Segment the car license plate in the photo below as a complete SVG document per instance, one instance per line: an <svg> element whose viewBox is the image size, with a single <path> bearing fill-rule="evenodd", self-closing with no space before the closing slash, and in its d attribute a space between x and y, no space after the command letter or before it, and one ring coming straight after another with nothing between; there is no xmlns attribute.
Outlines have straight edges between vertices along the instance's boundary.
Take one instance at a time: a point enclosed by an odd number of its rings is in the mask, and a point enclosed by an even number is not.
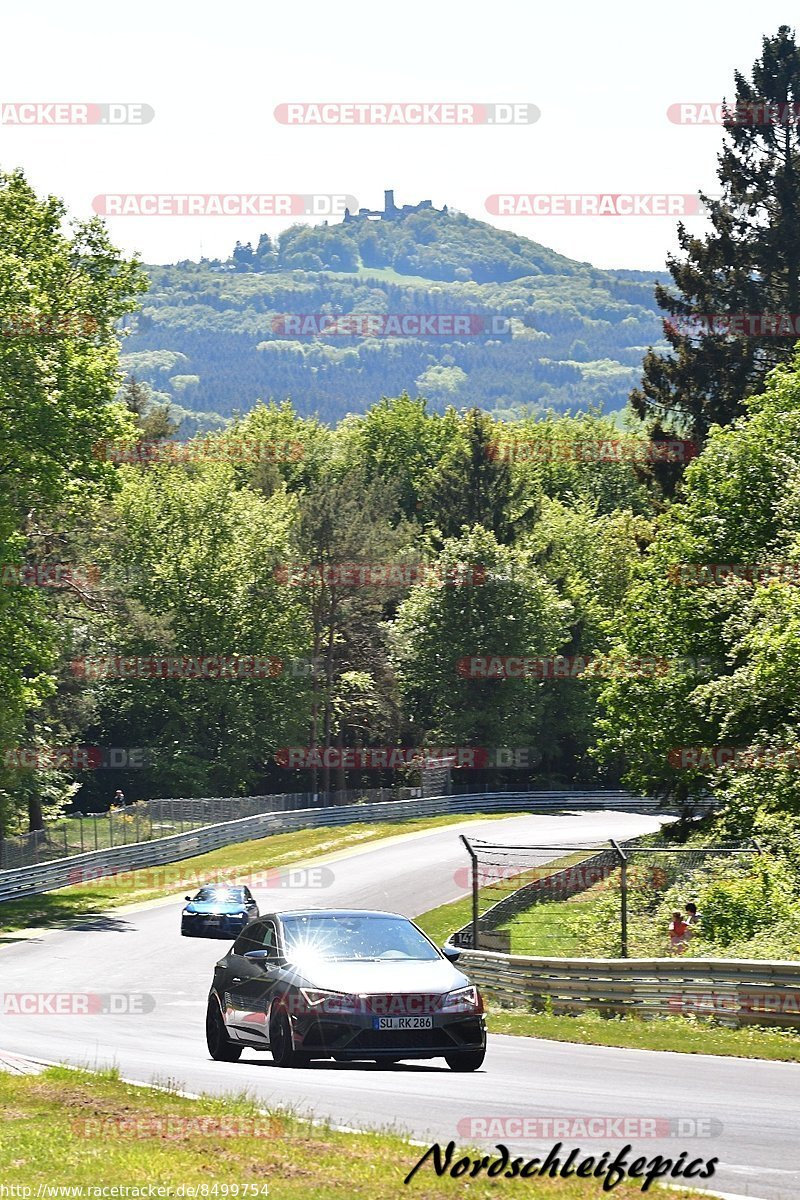
<svg viewBox="0 0 800 1200"><path fill-rule="evenodd" d="M392 1017L375 1017L372 1024L376 1030L410 1030L429 1029L433 1028L433 1016L396 1016Z"/></svg>

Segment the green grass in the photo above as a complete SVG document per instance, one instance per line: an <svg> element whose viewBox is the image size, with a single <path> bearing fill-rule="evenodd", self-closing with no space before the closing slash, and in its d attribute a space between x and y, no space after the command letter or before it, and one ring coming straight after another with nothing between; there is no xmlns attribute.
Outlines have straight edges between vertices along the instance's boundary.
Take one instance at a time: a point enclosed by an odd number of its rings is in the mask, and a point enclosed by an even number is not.
<svg viewBox="0 0 800 1200"><path fill-rule="evenodd" d="M401 1195L428 1198L469 1196L470 1200L489 1200L499 1194L496 1180L437 1177L428 1164L420 1169L406 1188L402 1181L426 1151L389 1132L350 1134L306 1122L278 1109L266 1114L248 1097L187 1099L170 1092L126 1084L113 1072L90 1074L58 1067L35 1076L0 1075L0 1104L3 1110L3 1137L0 1143L0 1181L7 1186L36 1188L40 1185L75 1187L166 1187L219 1185L218 1196L234 1196L233 1187L248 1184L248 1197L267 1195L276 1200L394 1200ZM502 1194L534 1200L588 1200L601 1194L599 1181L545 1179L503 1180ZM623 1183L613 1190L618 1200L630 1200L643 1194L635 1183ZM671 1191L676 1200L700 1200L697 1191Z"/></svg>
<svg viewBox="0 0 800 1200"><path fill-rule="evenodd" d="M196 820L163 818L156 822L152 821L147 803L136 803L124 808L113 808L109 812L91 817L62 818L52 821L41 834L34 856L34 862L45 862L90 851L154 840L187 832L212 823L209 819ZM8 839L6 845L9 867L15 866L16 840L25 846L30 840L29 835L23 835L18 839Z"/></svg>
<svg viewBox="0 0 800 1200"><path fill-rule="evenodd" d="M121 905L144 902L170 896L216 878L233 878L237 874L264 872L402 834L415 833L464 822L501 819L509 814L494 813L429 817L376 825L363 822L329 829L301 830L238 843L166 866L141 869L0 905L0 936L24 929L68 926L79 920L94 916Z"/></svg>
<svg viewBox="0 0 800 1200"><path fill-rule="evenodd" d="M800 1062L800 1031L757 1027L731 1028L689 1016L643 1018L635 1016L605 1017L591 1009L575 1016L500 1008L489 1005L487 1020L491 1032L607 1046L687 1053L699 1053ZM570 957L581 956L581 927L608 885L606 880L567 900L537 904L500 928L511 933L511 953L539 957ZM472 910L471 896L433 910L416 918L417 924L439 945L470 921ZM499 898L496 884L480 890L481 910ZM546 866L550 871L580 860L579 854ZM509 881L509 888L520 885L517 879Z"/></svg>
<svg viewBox="0 0 800 1200"><path fill-rule="evenodd" d="M432 286L436 286L437 282L428 277L400 274L392 268L361 267L355 272L347 274L343 277L351 279L355 277L365 280L374 279L378 281L387 282L411 287L416 286L428 289Z"/></svg>
<svg viewBox="0 0 800 1200"><path fill-rule="evenodd" d="M448 937L471 921L472 913L472 896L464 898L439 907L415 918L417 924L438 944L442 944ZM535 878L557 871L581 861L587 857L586 853L576 853L557 858L550 862L525 871L500 883L492 883L479 889L479 912L483 912L490 906ZM512 939L512 952L533 954L568 955L574 947L573 942L568 949L530 950L515 949ZM562 909L560 904L547 905L536 905L537 909Z"/></svg>
<svg viewBox="0 0 800 1200"><path fill-rule="evenodd" d="M579 898L575 897L568 900L549 902L538 904L501 928L511 934L511 953L536 957L580 957L582 953L582 927L585 916Z"/></svg>
<svg viewBox="0 0 800 1200"><path fill-rule="evenodd" d="M710 1020L676 1016L644 1018L631 1016L607 1018L590 1009L575 1017L495 1008L490 1005L487 1017L488 1028L494 1033L512 1034L585 1044L695 1054L708 1054L791 1062L800 1062L800 1030L763 1028L754 1026L737 1029L716 1025Z"/></svg>

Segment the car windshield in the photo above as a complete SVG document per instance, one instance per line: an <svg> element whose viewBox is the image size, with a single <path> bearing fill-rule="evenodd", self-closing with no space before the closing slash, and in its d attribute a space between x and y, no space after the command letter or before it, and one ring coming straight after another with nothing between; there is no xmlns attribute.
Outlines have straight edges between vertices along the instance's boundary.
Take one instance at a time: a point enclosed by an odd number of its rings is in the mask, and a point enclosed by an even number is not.
<svg viewBox="0 0 800 1200"><path fill-rule="evenodd" d="M205 887L200 889L194 898L195 901L205 902L228 903L241 903L243 899L242 889L236 888L212 887Z"/></svg>
<svg viewBox="0 0 800 1200"><path fill-rule="evenodd" d="M411 922L402 917L358 915L323 915L289 916L282 919L287 960L294 963L321 961L354 960L385 961L436 960L439 956L436 950Z"/></svg>

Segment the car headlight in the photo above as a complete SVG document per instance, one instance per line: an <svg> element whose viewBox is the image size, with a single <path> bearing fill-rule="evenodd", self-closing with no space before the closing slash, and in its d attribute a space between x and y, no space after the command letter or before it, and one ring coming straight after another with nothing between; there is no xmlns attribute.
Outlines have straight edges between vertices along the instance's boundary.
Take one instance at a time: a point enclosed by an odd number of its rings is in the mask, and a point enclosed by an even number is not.
<svg viewBox="0 0 800 1200"><path fill-rule="evenodd" d="M326 1014L354 1014L362 1011L362 998L358 995L304 988L299 990L302 999L309 1010Z"/></svg>
<svg viewBox="0 0 800 1200"><path fill-rule="evenodd" d="M484 1011L483 1000L477 987L471 985L449 992L442 1000L440 1011L452 1013L456 1012L473 1014L479 1014Z"/></svg>
<svg viewBox="0 0 800 1200"><path fill-rule="evenodd" d="M241 911L230 914L233 918L243 918L246 916L246 912Z"/></svg>
<svg viewBox="0 0 800 1200"><path fill-rule="evenodd" d="M199 915L195 912L187 910L183 910L182 916L187 917L195 917Z"/></svg>

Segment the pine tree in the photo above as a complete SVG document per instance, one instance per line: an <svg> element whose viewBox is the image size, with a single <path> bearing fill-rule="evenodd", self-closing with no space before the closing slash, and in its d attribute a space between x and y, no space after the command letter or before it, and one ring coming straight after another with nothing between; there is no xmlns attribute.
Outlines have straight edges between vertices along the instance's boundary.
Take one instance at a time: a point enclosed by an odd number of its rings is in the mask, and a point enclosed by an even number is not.
<svg viewBox="0 0 800 1200"><path fill-rule="evenodd" d="M682 223L678 230L682 257L669 256L668 265L677 293L658 284L655 297L666 314L663 332L672 349L667 355L651 349L645 357L642 384L630 395L633 409L657 434L669 428L704 442L711 424L728 424L741 414L743 398L762 391L767 373L777 364L790 359L797 335L782 321L779 337L752 323L749 332L726 332L722 322L709 323L710 317L800 313L800 51L790 27L781 25L776 36L763 38L762 57L754 63L751 80L735 72L736 101L725 105L725 143L717 164L722 197L713 199L700 194L709 209L713 231L703 238L690 234Z"/></svg>
<svg viewBox="0 0 800 1200"><path fill-rule="evenodd" d="M492 532L502 544L512 539L513 526L510 513L516 493L509 462L497 454L493 419L477 408L466 412L461 437L454 441L431 478L428 488L428 507L435 512L444 537L458 537L464 528L480 524Z"/></svg>

